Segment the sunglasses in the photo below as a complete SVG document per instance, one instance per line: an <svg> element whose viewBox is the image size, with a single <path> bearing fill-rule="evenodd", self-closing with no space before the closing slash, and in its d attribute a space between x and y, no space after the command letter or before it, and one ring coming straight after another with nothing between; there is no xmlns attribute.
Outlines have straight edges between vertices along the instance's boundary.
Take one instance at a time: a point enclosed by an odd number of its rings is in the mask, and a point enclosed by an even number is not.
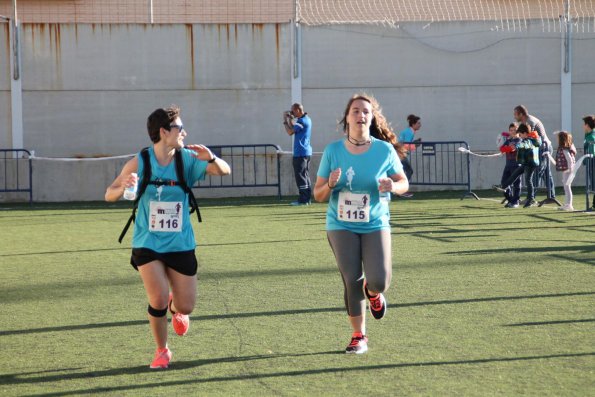
<svg viewBox="0 0 595 397"><path fill-rule="evenodd" d="M180 125L175 124L173 125L169 125L170 129L173 128L177 128L179 129L179 133L181 133L184 129L184 128L183 124L178 124Z"/></svg>

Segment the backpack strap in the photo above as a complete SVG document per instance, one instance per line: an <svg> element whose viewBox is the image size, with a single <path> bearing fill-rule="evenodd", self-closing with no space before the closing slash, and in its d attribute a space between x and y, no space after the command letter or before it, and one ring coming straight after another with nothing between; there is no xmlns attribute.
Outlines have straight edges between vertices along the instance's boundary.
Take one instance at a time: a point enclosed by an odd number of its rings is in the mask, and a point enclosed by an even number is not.
<svg viewBox="0 0 595 397"><path fill-rule="evenodd" d="M143 177L137 190L137 194L135 199L133 203L133 208L132 213L127 222L119 237L118 242L121 243L129 228L131 224L135 221L136 211L138 207L139 200L144 193L150 181L152 175L151 168L149 152L149 148L146 147L141 150L140 154L140 158L143 163Z"/></svg>
<svg viewBox="0 0 595 397"><path fill-rule="evenodd" d="M199 224L202 220L198 204L196 199L191 188L187 184L185 177L184 170L184 165L183 158L181 150L176 150L175 155L175 163L177 179L180 186L188 196L189 201L190 213L196 212L197 217Z"/></svg>

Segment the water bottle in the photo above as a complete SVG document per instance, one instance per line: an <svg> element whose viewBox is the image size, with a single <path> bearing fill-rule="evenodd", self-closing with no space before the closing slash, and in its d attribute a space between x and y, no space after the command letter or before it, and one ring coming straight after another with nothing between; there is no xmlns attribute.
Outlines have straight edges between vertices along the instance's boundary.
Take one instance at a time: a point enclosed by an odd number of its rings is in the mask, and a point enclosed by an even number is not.
<svg viewBox="0 0 595 397"><path fill-rule="evenodd" d="M379 192L379 201L382 203L386 203L387 205L390 203L391 199L391 193L389 192Z"/></svg>
<svg viewBox="0 0 595 397"><path fill-rule="evenodd" d="M136 173L132 173L131 175L135 176L136 181L133 186L125 188L123 196L125 200L135 200L137 191L138 183L138 178Z"/></svg>

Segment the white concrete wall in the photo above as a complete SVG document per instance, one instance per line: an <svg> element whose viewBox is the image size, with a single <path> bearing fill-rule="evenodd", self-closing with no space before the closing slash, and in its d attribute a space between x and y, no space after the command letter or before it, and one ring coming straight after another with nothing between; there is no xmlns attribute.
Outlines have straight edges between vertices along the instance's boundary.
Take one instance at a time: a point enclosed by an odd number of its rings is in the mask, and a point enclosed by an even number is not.
<svg viewBox="0 0 595 397"><path fill-rule="evenodd" d="M280 124L280 114L290 106L291 36L288 25L146 25L22 24L24 141L26 148L35 150L37 156L116 155L135 152L148 143L145 126L146 117L153 109L173 103L181 105L184 124L189 133L188 142L219 144L275 143L290 151L291 143ZM435 23L430 25L410 23L395 29L372 26L305 27L303 31L303 102L314 123L312 143L316 152L321 152L328 143L341 137L336 124L350 95L363 90L376 95L396 130L404 128L407 113L420 114L423 126L420 135L426 140L467 140L472 150L495 150L495 136L508 127L514 106L522 102L544 122L549 134L560 127L560 33L543 33L539 22L523 32L495 32L483 23ZM98 200L122 163L114 161L54 163L36 159L34 169L35 199L41 201ZM573 43L573 130L578 146L582 146L582 115L595 113L595 70L592 56L595 52L595 34L577 34ZM10 90L8 30L0 27L0 147L10 147ZM474 159L472 165L472 188L488 188L500 179L502 159ZM251 194L276 194L275 189L211 189L201 194L224 196ZM283 194L296 194L290 156L283 156ZM315 156L311 172L314 180L319 157ZM0 201L13 198L0 194ZM579 176L576 183L582 184L585 177Z"/></svg>
<svg viewBox="0 0 595 397"><path fill-rule="evenodd" d="M33 202L96 201L103 201L105 190L117 175L127 159L118 159L63 161L37 159L33 161ZM499 183L504 164L503 158L472 158L471 169L472 190L490 189L494 183ZM199 188L195 190L197 198L260 196L277 196L277 187L249 188L215 188L205 189ZM281 190L284 197L297 195L297 188L294 180L291 154L285 153L280 157L281 169ZM28 202L28 193L0 193L0 202ZM310 172L314 184L322 153L315 153L312 158ZM411 191L448 190L453 188L444 186L413 186ZM28 171L26 160L18 160L20 176L26 176ZM584 171L582 167L576 178L575 186L584 186L585 178ZM555 172L555 179L558 195L563 195L560 174ZM276 177L275 167L269 167L269 180L274 181ZM577 209L583 205L583 196L576 196ZM9 171L8 185L14 187L16 182ZM252 178L252 169L246 168L246 179ZM4 186L4 174L0 172L0 186ZM15 161L9 163L10 170L14 169ZM27 185L26 178L19 183ZM543 198L544 192L540 191L538 196ZM465 190L462 186L454 190ZM241 175L241 171L237 169L237 175ZM257 177L262 181L262 173ZM236 158L237 163L241 162Z"/></svg>
<svg viewBox="0 0 595 397"><path fill-rule="evenodd" d="M284 133L279 121L281 112L290 105L290 52L285 50L290 43L287 25L274 24L266 25L160 25L22 24L23 60L23 100L25 147L34 148L38 156L62 156L131 153L150 142L146 133L146 117L156 108L174 103L180 106L189 141L213 144L236 144L269 141Z"/></svg>
<svg viewBox="0 0 595 397"><path fill-rule="evenodd" d="M0 22L0 148L12 148L12 138L11 118L10 113L11 109L10 84L11 77L10 72L10 51L9 24L5 22Z"/></svg>
<svg viewBox="0 0 595 397"><path fill-rule="evenodd" d="M423 30L424 24L403 24L397 29L368 26L311 27L304 29L304 102L317 126L313 142L318 150L336 137L336 124L350 95L362 91L374 94L383 106L385 114L397 131L407 127L406 116L412 112L422 117L420 136L427 140L466 140L472 148L485 150L494 149L496 135L507 128L512 119L512 109L519 104L524 104L543 121L550 136L554 130L560 129L561 121L560 101L561 37L559 33L543 33L541 23L531 24L527 32L485 32L486 24L462 23L435 23ZM595 34L575 35L573 59L573 131L582 142L582 116L595 112L595 103L592 92L595 87L595 70L592 56L595 52Z"/></svg>

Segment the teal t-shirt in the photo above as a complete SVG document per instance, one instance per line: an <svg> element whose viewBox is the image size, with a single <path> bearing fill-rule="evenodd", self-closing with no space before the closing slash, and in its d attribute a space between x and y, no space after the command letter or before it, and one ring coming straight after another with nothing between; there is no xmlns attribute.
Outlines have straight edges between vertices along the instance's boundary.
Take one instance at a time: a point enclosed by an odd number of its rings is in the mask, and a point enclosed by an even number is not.
<svg viewBox="0 0 595 397"><path fill-rule="evenodd" d="M146 248L161 253L187 251L195 249L196 244L190 218L188 198L180 186L158 186L149 184L139 201L137 210L132 244L132 248ZM184 163L184 173L188 186L194 186L197 181L205 178L208 163L193 157L189 149L182 149L182 155ZM152 175L151 180L177 181L175 159L166 166L159 165L152 146L149 151ZM180 231L169 231L168 227L172 227L170 220L160 216L158 212L166 212L169 211L177 211L182 213L178 216L181 220ZM144 165L140 153L137 154L138 162L138 178L142 180ZM151 231L150 225L152 216L153 220L152 230L162 221L161 228L166 231ZM153 202L154 211L157 215L150 213L151 202ZM174 226L178 227L176 218Z"/></svg>
<svg viewBox="0 0 595 397"><path fill-rule="evenodd" d="M371 137L371 143L369 149L361 154L352 154L346 149L344 140L337 141L330 144L325 148L317 175L323 178L329 178L330 173L340 167L342 172L339 182L333 190L328 204L326 220L326 227L327 231L338 230L347 230L357 233L369 233L384 229L390 229L390 215L388 203L379 201L378 180L402 172L402 166L391 144ZM369 194L370 213L368 222L349 222L338 219L338 201L341 190L358 194Z"/></svg>
<svg viewBox="0 0 595 397"><path fill-rule="evenodd" d="M414 134L415 136L413 129L409 127L400 132L400 133L398 138L399 142L413 142L414 140Z"/></svg>

